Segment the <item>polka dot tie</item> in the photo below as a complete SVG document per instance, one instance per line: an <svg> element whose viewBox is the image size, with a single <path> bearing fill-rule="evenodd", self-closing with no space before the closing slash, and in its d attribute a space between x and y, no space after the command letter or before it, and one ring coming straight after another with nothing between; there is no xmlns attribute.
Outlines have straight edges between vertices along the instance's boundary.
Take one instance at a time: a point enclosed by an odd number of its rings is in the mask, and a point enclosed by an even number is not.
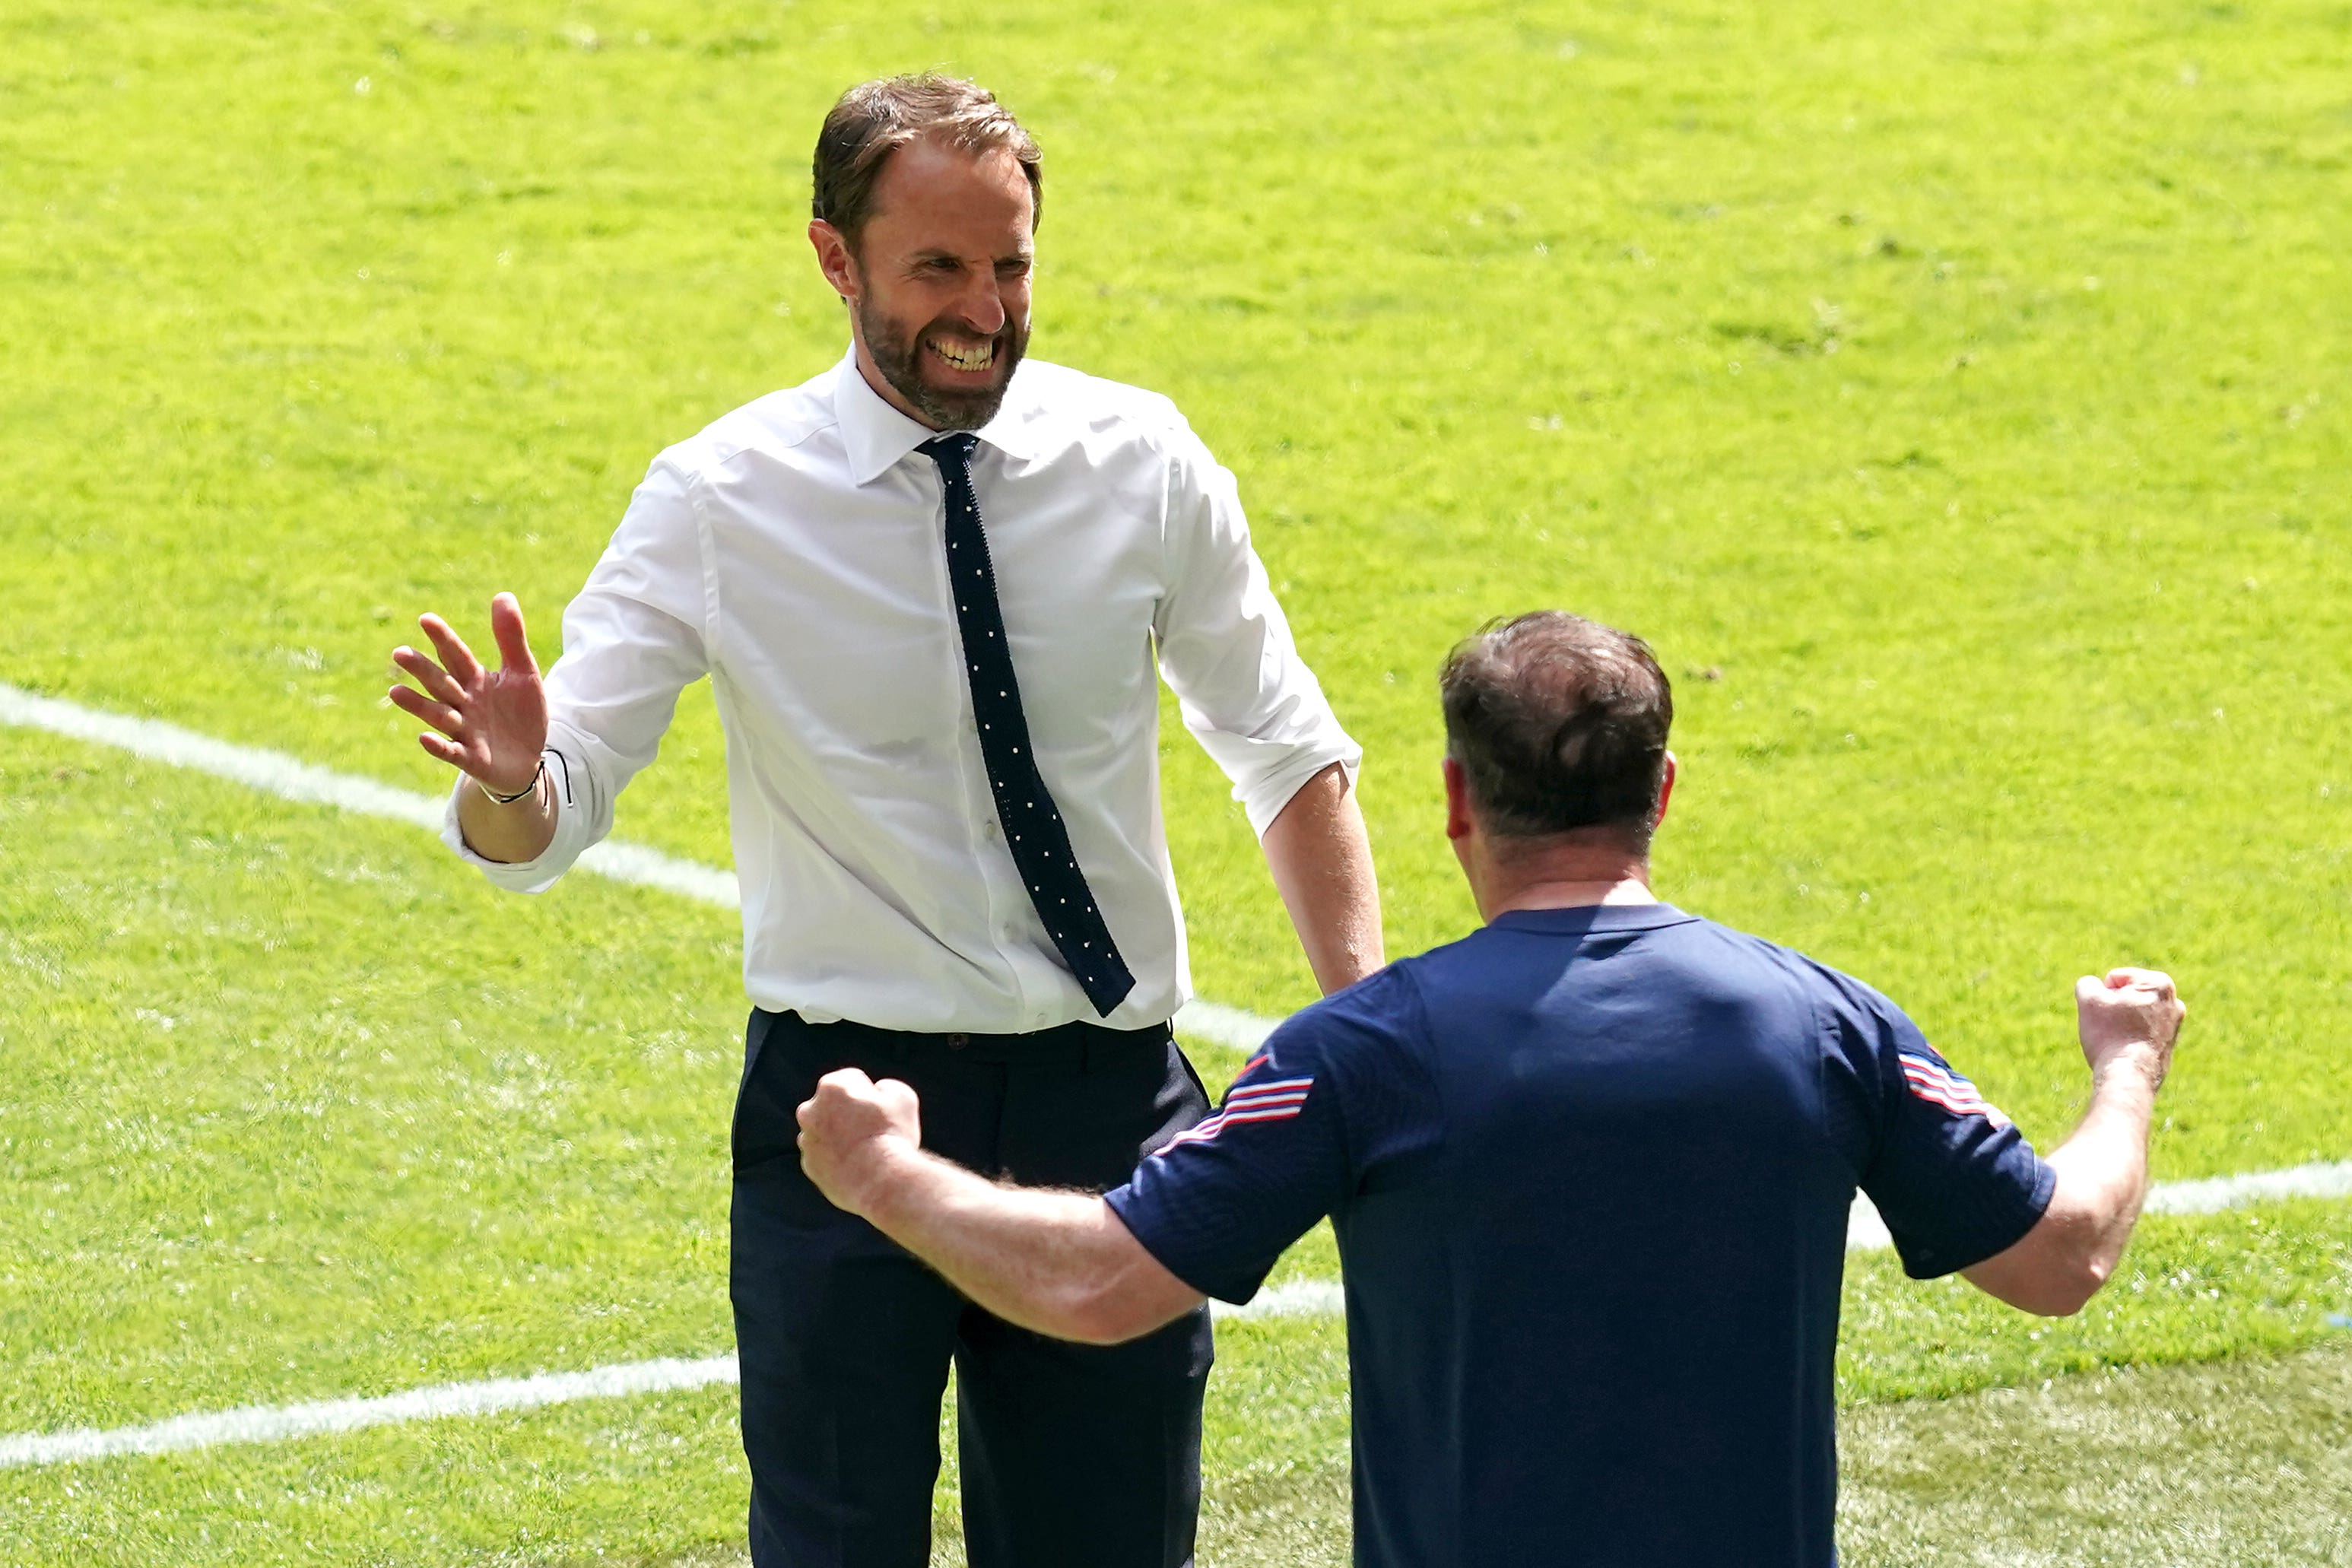
<svg viewBox="0 0 2352 1568"><path fill-rule="evenodd" d="M969 461L978 439L970 434L950 434L925 442L919 448L937 464L944 485L947 566L979 740L997 816L1008 848L1044 926L1099 1016L1108 1016L1134 987L1135 979L1118 952L1074 856L1064 822L1035 763L1004 629Z"/></svg>

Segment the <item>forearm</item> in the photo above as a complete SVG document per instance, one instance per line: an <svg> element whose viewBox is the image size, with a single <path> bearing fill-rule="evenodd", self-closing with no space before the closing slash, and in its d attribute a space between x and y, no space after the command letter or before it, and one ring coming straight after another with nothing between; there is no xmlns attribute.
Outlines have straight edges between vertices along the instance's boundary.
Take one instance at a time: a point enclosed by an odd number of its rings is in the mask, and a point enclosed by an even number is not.
<svg viewBox="0 0 2352 1568"><path fill-rule="evenodd" d="M2118 1062L2095 1078L2092 1101L2076 1131L2045 1159L2056 1179L2049 1207L2029 1235L2006 1251L1964 1272L1973 1283L2013 1305L2044 1315L2063 1316L2076 1311L2112 1277L2138 1217L2147 1187L2147 1142L2156 1088L2152 1077L2138 1063Z"/></svg>
<svg viewBox="0 0 2352 1568"><path fill-rule="evenodd" d="M1385 963L1377 882L1364 823L1344 768L1334 763L1303 785L1265 829L1261 847L1320 989L1328 995L1375 972Z"/></svg>
<svg viewBox="0 0 2352 1568"><path fill-rule="evenodd" d="M2091 1105L2073 1135L2047 1158L2058 1179L2053 1205L2068 1222L2080 1266L2087 1279L2102 1285L2112 1274L2139 1215L2147 1186L2147 1143L2156 1089L2145 1072L2133 1064L2119 1064L2095 1079Z"/></svg>
<svg viewBox="0 0 2352 1568"><path fill-rule="evenodd" d="M2056 1177L2048 1208L2027 1234L2006 1250L1962 1271L1972 1283L2010 1304L2047 1316L2076 1312L2113 1275L2145 1200L2147 1183L2147 1143L2156 1094L2165 1080L2186 1008L2167 973L2126 966L2080 978L2074 986L2084 1051L2093 1073L2092 1102L2074 1134L2045 1160Z"/></svg>
<svg viewBox="0 0 2352 1568"><path fill-rule="evenodd" d="M550 771L541 772L531 793L512 804L499 805L469 779L461 788L457 808L458 826L467 847L486 859L504 864L520 864L536 859L551 843L556 830L557 810L554 778Z"/></svg>
<svg viewBox="0 0 2352 1568"><path fill-rule="evenodd" d="M1167 1322L1202 1300L1153 1262L1101 1197L998 1184L931 1154L917 1152L895 1157L858 1206L866 1218L979 1305L1008 1321L1055 1338L1105 1343L1128 1339Z"/></svg>

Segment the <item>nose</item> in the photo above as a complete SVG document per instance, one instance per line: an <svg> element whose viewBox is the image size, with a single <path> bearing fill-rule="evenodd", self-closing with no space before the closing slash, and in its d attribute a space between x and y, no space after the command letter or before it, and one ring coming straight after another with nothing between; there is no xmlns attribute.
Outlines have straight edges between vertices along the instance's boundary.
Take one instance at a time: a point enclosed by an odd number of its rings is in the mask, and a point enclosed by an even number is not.
<svg viewBox="0 0 2352 1568"><path fill-rule="evenodd" d="M958 313L965 325L977 335L992 336L1004 326L1008 314L999 292L998 281L991 268L972 269L970 279L958 300Z"/></svg>

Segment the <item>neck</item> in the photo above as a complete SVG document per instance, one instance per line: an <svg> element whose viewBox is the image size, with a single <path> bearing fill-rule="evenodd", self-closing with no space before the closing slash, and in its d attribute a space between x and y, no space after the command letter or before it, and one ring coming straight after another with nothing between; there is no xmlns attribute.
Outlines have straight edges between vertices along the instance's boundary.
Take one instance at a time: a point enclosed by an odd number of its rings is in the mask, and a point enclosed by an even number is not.
<svg viewBox="0 0 2352 1568"><path fill-rule="evenodd" d="M1644 905L1658 902L1650 887L1650 868L1645 856L1570 850L1496 856L1490 851L1480 856L1472 888L1483 919L1489 921L1509 910L1584 907L1599 905Z"/></svg>
<svg viewBox="0 0 2352 1568"><path fill-rule="evenodd" d="M1524 885L1491 900L1480 900L1482 916L1489 921L1508 910L1584 907L1599 905L1647 905L1658 902L1644 875L1630 875L1612 880L1549 880Z"/></svg>

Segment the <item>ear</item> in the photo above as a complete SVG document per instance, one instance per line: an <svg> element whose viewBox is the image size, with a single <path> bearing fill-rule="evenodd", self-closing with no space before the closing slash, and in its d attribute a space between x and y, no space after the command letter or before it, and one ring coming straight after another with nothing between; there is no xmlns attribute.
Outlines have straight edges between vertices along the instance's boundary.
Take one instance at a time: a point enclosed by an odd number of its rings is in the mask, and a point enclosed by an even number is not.
<svg viewBox="0 0 2352 1568"><path fill-rule="evenodd" d="M1677 760L1670 750L1666 754L1663 779L1655 810L1653 828L1664 822L1677 777Z"/></svg>
<svg viewBox="0 0 2352 1568"><path fill-rule="evenodd" d="M846 237L829 222L815 218L809 224L808 236L825 279L844 300L854 303L863 291L856 258Z"/></svg>
<svg viewBox="0 0 2352 1568"><path fill-rule="evenodd" d="M1447 805L1445 832L1448 838L1457 842L1468 837L1475 829L1470 811L1465 771L1457 760L1447 756L1442 763Z"/></svg>

